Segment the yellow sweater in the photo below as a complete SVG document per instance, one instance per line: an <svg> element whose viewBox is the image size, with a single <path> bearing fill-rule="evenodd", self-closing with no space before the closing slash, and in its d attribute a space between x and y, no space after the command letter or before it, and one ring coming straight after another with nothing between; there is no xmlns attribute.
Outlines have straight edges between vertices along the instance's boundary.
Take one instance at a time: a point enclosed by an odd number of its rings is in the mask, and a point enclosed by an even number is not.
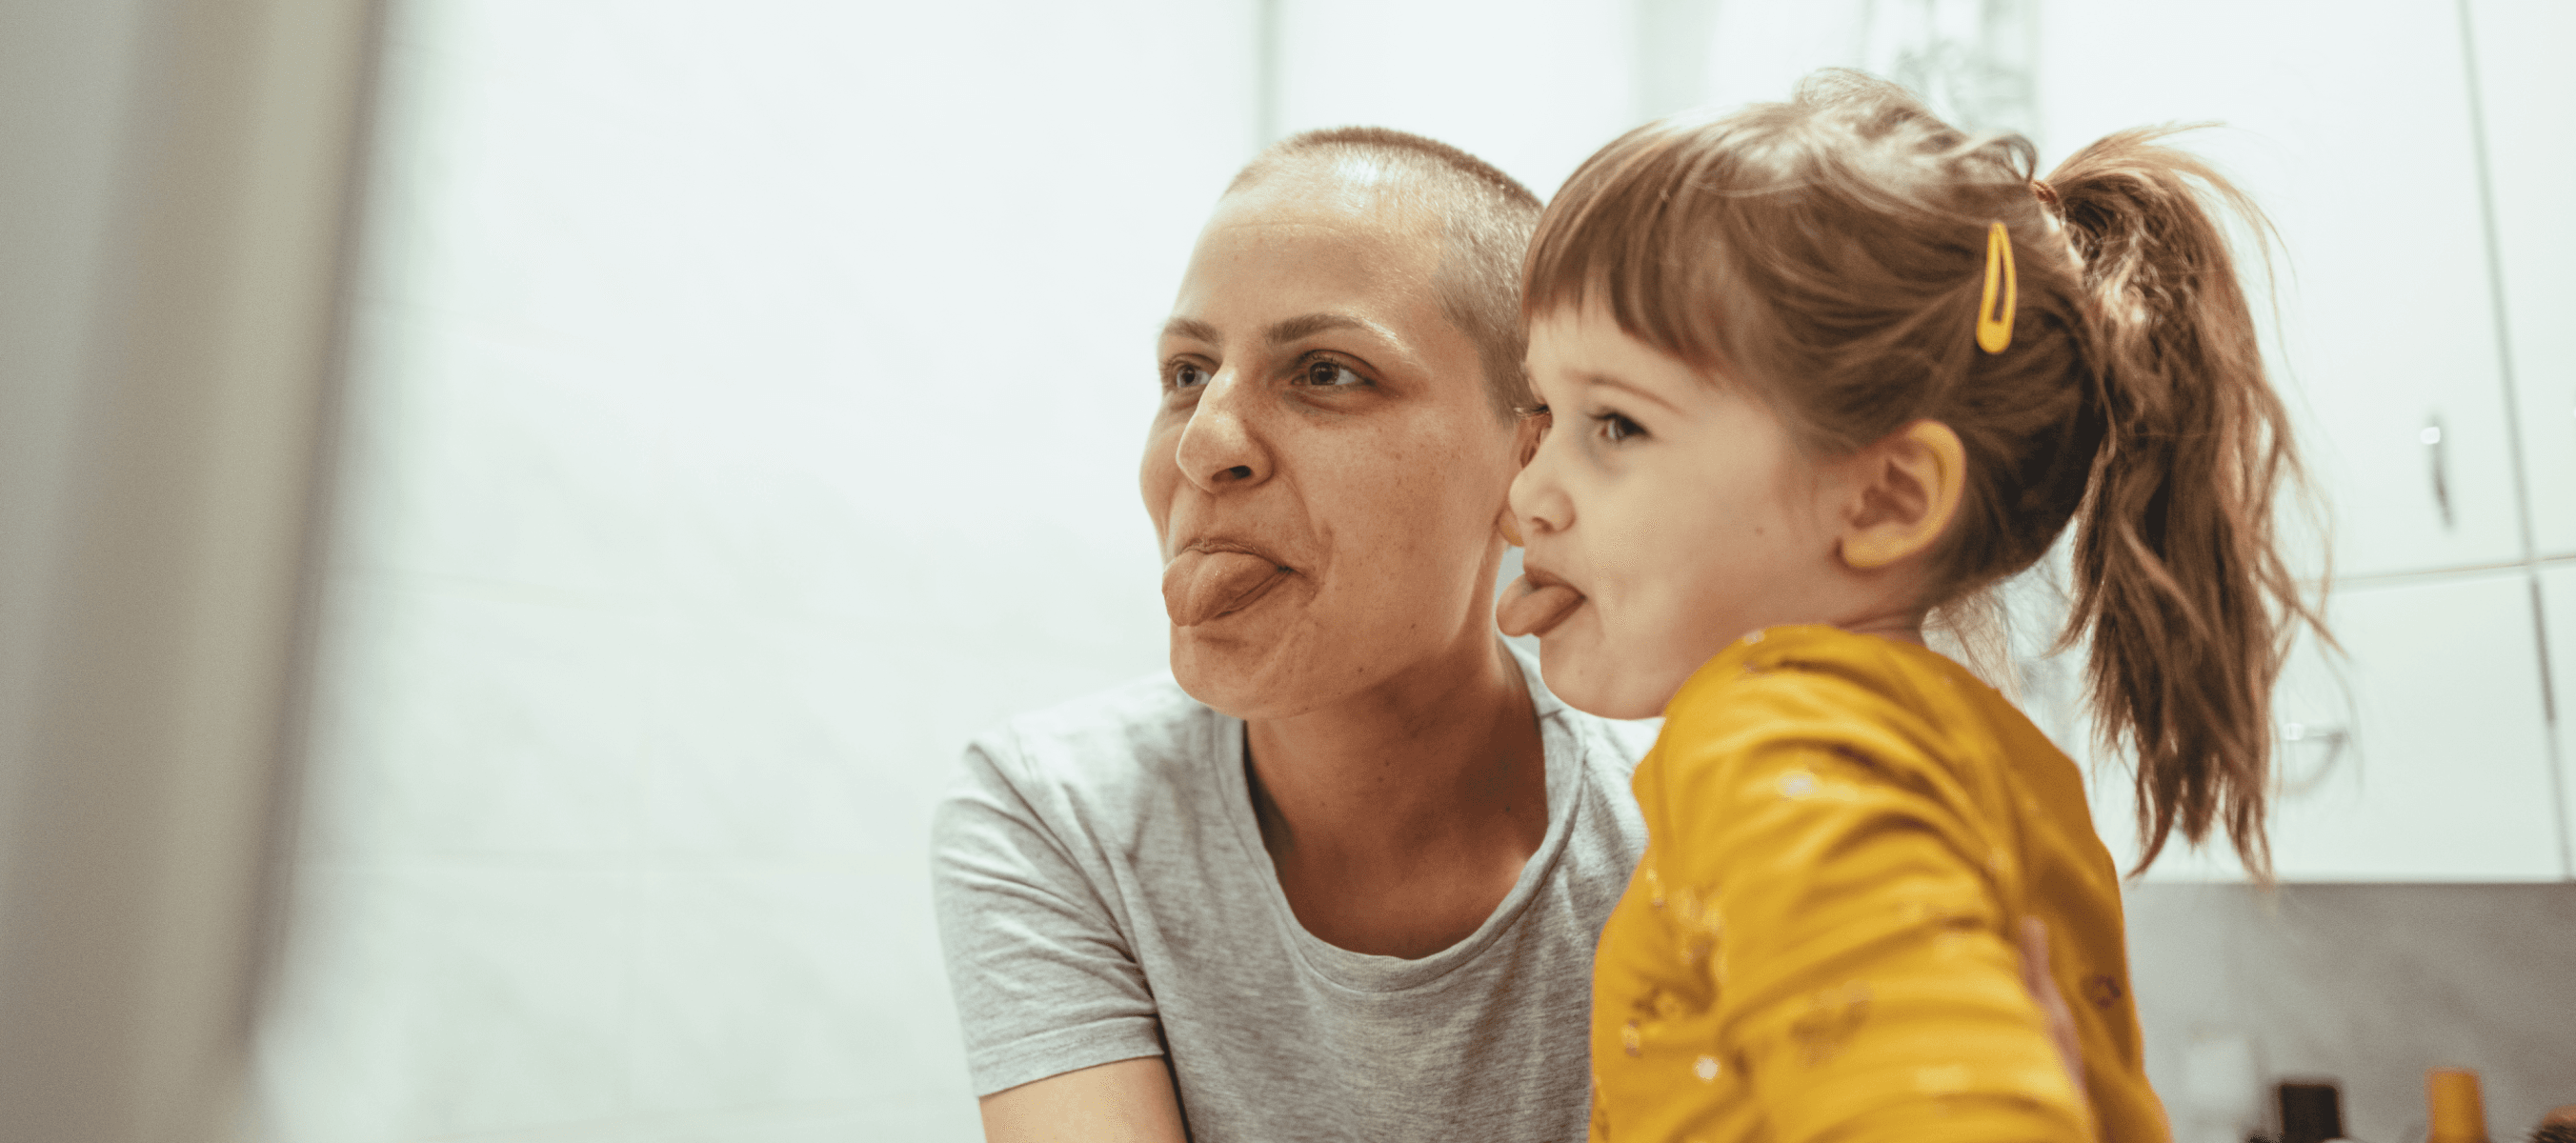
<svg viewBox="0 0 2576 1143"><path fill-rule="evenodd" d="M1650 843L1598 946L1592 1026L1593 1140L1796 1143L2081 1141L2093 1115L2104 1143L2160 1143L2168 1137L2160 1106L2146 1080L2126 967L2116 867L2093 831L2078 769L1997 692L1948 659L1919 646L1822 627L1780 627L1746 637L1697 670L1671 700L1660 737L1633 777ZM2053 973L2079 1028L2092 1110L2089 1116L2057 1060L2041 1012L2021 983L2015 935L2031 914L2046 920Z"/></svg>

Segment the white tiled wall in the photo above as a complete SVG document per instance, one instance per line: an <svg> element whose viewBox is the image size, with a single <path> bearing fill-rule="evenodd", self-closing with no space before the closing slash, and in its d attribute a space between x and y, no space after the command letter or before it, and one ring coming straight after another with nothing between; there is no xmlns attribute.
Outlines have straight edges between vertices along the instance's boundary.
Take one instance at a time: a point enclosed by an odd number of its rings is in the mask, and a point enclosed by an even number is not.
<svg viewBox="0 0 2576 1143"><path fill-rule="evenodd" d="M1200 219L1254 145L1251 1L1128 0L1102 5L834 5L411 0L394 4L315 729L289 947L262 1038L258 1136L276 1143L964 1140L977 1131L927 903L926 816L967 735L1004 717L1162 667L1159 567L1133 474L1156 389L1150 347Z"/></svg>
<svg viewBox="0 0 2576 1143"><path fill-rule="evenodd" d="M2253 1133L2277 1133L2276 1082L2331 1080L2342 1090L2345 1133L2370 1143L2413 1143L2426 1137L2425 1070L2442 1065L2478 1070L2491 1139L2521 1141L2550 1108L2576 1102L2576 1039L2568 1035L2568 1014L2576 1011L2576 976L2566 971L2568 935L2576 930L2576 884L2539 884L2292 884L2269 891L2236 884L2132 884L2126 896L2130 966L2149 1073L2181 1143L2239 1143ZM2237 1067L2207 1068L2208 1049L2232 1045L2243 1053Z"/></svg>
<svg viewBox="0 0 2576 1143"><path fill-rule="evenodd" d="M1653 10L1627 0L1360 0L1280 0L1276 47L1279 63L1275 108L1279 133L1371 122L1429 135L1472 152L1525 183L1542 198L1551 197L1587 156L1641 121L1637 62L1642 38L1663 30Z"/></svg>

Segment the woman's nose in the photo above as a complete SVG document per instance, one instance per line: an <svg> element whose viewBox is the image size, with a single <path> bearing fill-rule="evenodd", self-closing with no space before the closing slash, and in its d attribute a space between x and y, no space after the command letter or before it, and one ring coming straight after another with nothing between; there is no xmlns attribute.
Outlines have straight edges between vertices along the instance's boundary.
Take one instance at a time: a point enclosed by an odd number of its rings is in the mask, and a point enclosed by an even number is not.
<svg viewBox="0 0 2576 1143"><path fill-rule="evenodd" d="M1251 422L1253 410L1247 407L1255 395L1241 385L1232 369L1215 374L1208 382L1182 433L1177 446L1176 464L1187 479L1208 492L1255 483L1267 477L1270 465Z"/></svg>

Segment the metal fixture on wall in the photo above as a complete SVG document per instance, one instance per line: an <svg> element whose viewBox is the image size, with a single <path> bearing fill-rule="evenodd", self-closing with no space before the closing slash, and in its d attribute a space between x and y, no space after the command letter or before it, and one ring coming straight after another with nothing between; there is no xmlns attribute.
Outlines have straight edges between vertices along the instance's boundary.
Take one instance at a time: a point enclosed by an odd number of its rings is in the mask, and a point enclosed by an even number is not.
<svg viewBox="0 0 2576 1143"><path fill-rule="evenodd" d="M1862 24L1861 67L1913 89L1947 120L1969 131L2030 132L2037 124L2037 83L2035 74L2038 6L2035 0L1868 0Z"/></svg>

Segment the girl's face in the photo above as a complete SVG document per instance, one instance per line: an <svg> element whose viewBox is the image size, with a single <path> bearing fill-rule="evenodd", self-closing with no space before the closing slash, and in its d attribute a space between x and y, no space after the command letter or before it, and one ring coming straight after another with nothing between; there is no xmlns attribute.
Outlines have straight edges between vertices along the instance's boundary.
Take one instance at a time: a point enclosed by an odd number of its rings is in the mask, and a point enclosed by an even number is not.
<svg viewBox="0 0 2576 1143"><path fill-rule="evenodd" d="M1582 710L1617 719L1654 716L1699 665L1748 632L1783 623L1836 621L1850 606L1848 570L1838 556L1839 524L1833 474L1806 461L1783 423L1762 404L1623 333L1603 306L1561 309L1532 324L1528 365L1553 424L1511 488L1510 502L1526 541L1526 580L1509 591L1498 613L1507 632L1534 630L1540 635L1544 678L1556 695Z"/></svg>

